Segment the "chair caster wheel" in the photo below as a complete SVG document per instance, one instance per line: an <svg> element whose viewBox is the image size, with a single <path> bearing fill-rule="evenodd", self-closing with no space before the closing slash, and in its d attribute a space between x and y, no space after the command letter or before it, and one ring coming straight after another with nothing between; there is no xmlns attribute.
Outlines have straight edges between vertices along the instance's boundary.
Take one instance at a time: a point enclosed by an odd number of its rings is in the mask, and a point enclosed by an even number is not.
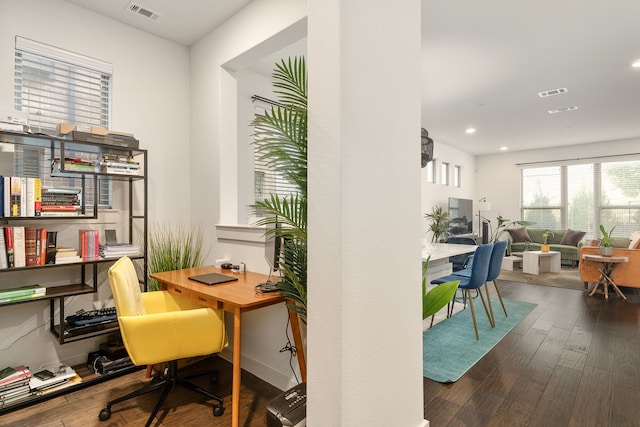
<svg viewBox="0 0 640 427"><path fill-rule="evenodd" d="M222 405L218 405L213 408L213 413L214 417L219 417L223 415L224 411L224 407Z"/></svg>
<svg viewBox="0 0 640 427"><path fill-rule="evenodd" d="M109 408L105 408L101 410L99 414L99 419L100 421L104 421L108 420L111 416L111 411Z"/></svg>

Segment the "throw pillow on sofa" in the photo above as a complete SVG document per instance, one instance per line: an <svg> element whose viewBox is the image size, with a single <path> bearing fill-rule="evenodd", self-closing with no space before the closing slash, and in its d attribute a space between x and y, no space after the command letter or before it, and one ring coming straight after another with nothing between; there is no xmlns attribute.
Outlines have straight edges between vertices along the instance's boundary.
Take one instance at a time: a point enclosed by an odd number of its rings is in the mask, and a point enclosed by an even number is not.
<svg viewBox="0 0 640 427"><path fill-rule="evenodd" d="M629 249L640 249L640 231L635 231L637 232L632 233L630 239Z"/></svg>
<svg viewBox="0 0 640 427"><path fill-rule="evenodd" d="M565 233L560 243L562 245L574 246L577 247L579 242L580 242L586 233L581 231L576 231L568 229Z"/></svg>
<svg viewBox="0 0 640 427"><path fill-rule="evenodd" d="M515 228L513 229L509 229L505 230L510 234L513 243L519 243L530 242L532 241L528 233L526 228Z"/></svg>

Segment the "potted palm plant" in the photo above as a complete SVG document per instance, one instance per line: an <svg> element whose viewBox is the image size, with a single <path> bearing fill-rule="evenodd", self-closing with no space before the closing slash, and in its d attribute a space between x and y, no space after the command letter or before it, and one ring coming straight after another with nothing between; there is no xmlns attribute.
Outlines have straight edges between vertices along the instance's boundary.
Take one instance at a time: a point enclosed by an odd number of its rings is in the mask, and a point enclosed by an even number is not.
<svg viewBox="0 0 640 427"><path fill-rule="evenodd" d="M440 237L447 231L448 222L450 218L449 213L445 211L441 206L434 206L431 213L425 214L425 218L429 220L429 229L432 233L432 242L436 242L440 241Z"/></svg>
<svg viewBox="0 0 640 427"><path fill-rule="evenodd" d="M286 305L297 314L306 325L307 305L307 80L306 62L304 57L296 57L277 63L272 75L278 104L261 116L257 116L253 122L256 154L271 168L284 176L286 180L293 184L297 191L288 195L271 194L262 201L256 201L252 208L256 214L264 217L256 222L256 225L278 224L279 226L270 229L269 233L274 233L285 242L281 267L283 278L278 284L279 292L292 303Z"/></svg>
<svg viewBox="0 0 640 427"><path fill-rule="evenodd" d="M612 234L616 226L615 225L607 232L602 223L599 227L602 235L601 241L600 252L602 256L612 256L613 252L612 239L613 239Z"/></svg>

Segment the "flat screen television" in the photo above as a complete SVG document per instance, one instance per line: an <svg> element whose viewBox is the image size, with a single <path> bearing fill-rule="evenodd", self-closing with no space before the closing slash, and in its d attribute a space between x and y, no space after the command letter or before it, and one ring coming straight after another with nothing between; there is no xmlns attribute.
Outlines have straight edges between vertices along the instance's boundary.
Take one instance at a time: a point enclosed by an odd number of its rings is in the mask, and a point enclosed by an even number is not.
<svg viewBox="0 0 640 427"><path fill-rule="evenodd" d="M469 199L454 198L450 197L448 203L448 210L450 218L447 231L452 235L471 234L473 231L473 200Z"/></svg>

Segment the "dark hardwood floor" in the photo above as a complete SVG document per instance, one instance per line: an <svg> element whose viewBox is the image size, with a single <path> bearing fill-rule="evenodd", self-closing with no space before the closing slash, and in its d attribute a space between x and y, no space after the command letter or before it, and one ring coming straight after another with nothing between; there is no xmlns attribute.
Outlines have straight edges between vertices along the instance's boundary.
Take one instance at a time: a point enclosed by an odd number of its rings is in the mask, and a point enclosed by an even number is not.
<svg viewBox="0 0 640 427"><path fill-rule="evenodd" d="M424 379L425 418L429 420L431 427L454 426L573 426L577 427L596 426L601 427L640 426L640 296L635 289L621 288L628 298L626 302L614 294L607 302L601 292L591 297L584 291L502 281L498 280L504 298L538 303L538 307L456 383L444 384ZM496 322L500 321L501 312L496 312Z"/></svg>
<svg viewBox="0 0 640 427"><path fill-rule="evenodd" d="M425 417L432 427L453 426L596 426L601 427L640 426L640 295L637 290L624 289L628 302L612 295L607 302L601 293L589 298L586 292L545 286L499 281L504 297L538 304L537 308L456 383L444 385L424 378ZM157 396L149 395L115 406L111 420L100 422L97 418L106 401L140 386L144 371L139 371L26 408L0 416L0 426L103 427L126 426L143 426ZM153 426L230 426L231 364L219 358L209 358L195 368L216 367L220 369L220 383L210 389L225 398L226 411L222 417L213 418L210 404L191 392L177 389L169 397ZM264 416L267 403L280 393L278 389L243 371L240 418L242 427L264 427ZM203 387L209 387L206 376L198 379Z"/></svg>
<svg viewBox="0 0 640 427"><path fill-rule="evenodd" d="M108 400L118 397L143 386L144 370L124 375L26 408L0 415L0 426L23 427L118 427L122 426L133 427L144 426L150 413L160 393L154 392L113 406L111 419L100 422L97 416ZM151 426L158 427L190 426L195 427L208 426L226 427L231 426L231 397L232 367L230 363L218 357L211 357L183 369L194 371L218 369L220 377L218 383L212 386L209 382L209 376L205 375L192 380L196 384L224 398L225 413L218 418L212 415L213 401L206 401L202 396L181 387L174 387ZM243 371L240 401L240 427L265 427L264 418L267 404L282 391L251 374Z"/></svg>

